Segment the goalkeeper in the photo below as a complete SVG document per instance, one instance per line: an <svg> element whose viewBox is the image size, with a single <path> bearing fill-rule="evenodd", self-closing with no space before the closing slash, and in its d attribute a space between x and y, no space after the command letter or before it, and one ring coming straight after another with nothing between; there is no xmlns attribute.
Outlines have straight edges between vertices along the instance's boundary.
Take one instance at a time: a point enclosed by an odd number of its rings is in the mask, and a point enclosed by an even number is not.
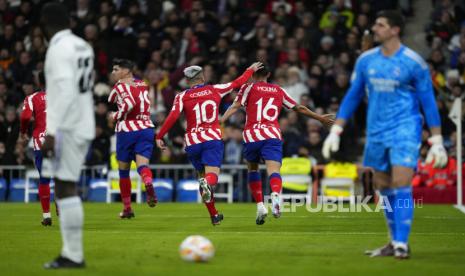
<svg viewBox="0 0 465 276"><path fill-rule="evenodd" d="M353 73L350 87L341 104L337 119L323 145L323 154L326 158L339 149L340 136L346 123L366 94L368 99L367 124L367 136L364 157L364 165L374 168L374 185L381 195L385 209L385 215L391 240L385 247L366 252L373 257L382 256L393 256L398 259L409 259L410 252L408 241L413 215L413 203L411 182L419 155L423 120L420 110L420 106L425 116L426 122L432 134L428 141L431 146L426 161L433 162L435 167L442 167L448 161L441 134L440 118L435 100L428 66L418 54L401 43L400 38L404 25L403 17L399 12L386 10L379 13L372 29L375 41L381 45L365 52L358 58Z"/></svg>

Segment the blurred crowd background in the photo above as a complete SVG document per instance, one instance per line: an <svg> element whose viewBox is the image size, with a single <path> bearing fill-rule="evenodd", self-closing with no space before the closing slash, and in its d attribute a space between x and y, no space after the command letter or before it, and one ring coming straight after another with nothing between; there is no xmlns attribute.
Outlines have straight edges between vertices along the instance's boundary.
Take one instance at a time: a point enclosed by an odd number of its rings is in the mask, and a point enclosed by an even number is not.
<svg viewBox="0 0 465 276"><path fill-rule="evenodd" d="M114 126L107 121L107 113L116 108L106 102L114 81L110 78L111 62L114 57L133 59L137 65L135 75L149 83L152 119L158 128L170 110L175 94L187 87L181 70L193 64L202 65L207 83L226 83L237 77L255 60L269 64L273 71L271 81L283 86L294 99L319 113L335 113L349 85L351 72L355 61L361 52L373 46L372 38L367 32L373 23L377 12L384 9L400 9L409 21L415 13L410 0L313 0L305 1L257 0L154 1L144 0L64 0L72 14L71 30L89 42L95 50L95 115L97 123L97 136L87 157L87 165L108 164L110 155L114 150ZM32 165L32 156L24 143L18 142L19 118L24 97L39 89L36 76L43 68L47 44L39 20L41 6L48 1L22 0L0 0L0 165ZM434 8L428 24L424 28L429 51L424 57L429 64L443 124L443 133L449 153L454 158L457 141L454 124L447 118L453 99L464 96L465 68L465 5L462 1L437 0L432 2ZM321 146L327 132L319 122L301 117L293 112L283 112L279 119L283 134L285 156L309 157L317 164L328 162L321 157ZM360 162L364 146L365 107L363 103L344 132L342 152L335 158L345 161ZM225 153L225 164L242 164L242 128L246 117L243 112L234 115L224 127ZM163 152L154 149L151 164L187 163L183 142L184 120L179 120L169 134L170 149ZM234 92L222 102L221 112L225 111L235 97ZM427 148L426 142L422 151L423 158ZM428 137L426 129L424 139Z"/></svg>

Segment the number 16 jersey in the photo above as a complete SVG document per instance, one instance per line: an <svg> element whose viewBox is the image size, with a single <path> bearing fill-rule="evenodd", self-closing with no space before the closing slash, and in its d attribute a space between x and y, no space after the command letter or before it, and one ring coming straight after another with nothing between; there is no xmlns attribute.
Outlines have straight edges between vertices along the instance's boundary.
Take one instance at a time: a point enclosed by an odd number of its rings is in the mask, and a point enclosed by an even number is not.
<svg viewBox="0 0 465 276"><path fill-rule="evenodd" d="M278 117L283 106L289 109L293 108L297 104L287 93L287 92L278 85L265 82L255 82L257 83L246 84L242 86L235 100L245 107L246 111L246 122L243 133L243 138L246 143L261 141L269 139L282 139L281 133L278 121Z"/></svg>

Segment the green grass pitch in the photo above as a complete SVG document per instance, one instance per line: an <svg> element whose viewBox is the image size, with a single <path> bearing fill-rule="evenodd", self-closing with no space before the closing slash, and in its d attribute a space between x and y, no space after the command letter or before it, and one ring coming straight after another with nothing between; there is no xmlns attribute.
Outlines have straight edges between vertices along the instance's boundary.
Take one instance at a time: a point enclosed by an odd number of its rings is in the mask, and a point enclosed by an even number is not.
<svg viewBox="0 0 465 276"><path fill-rule="evenodd" d="M87 268L83 270L50 272L42 269L42 264L56 256L60 250L61 242L57 217L53 216L54 226L46 228L40 225L41 214L39 204L22 204L0 203L0 275L223 275L410 275L465 275L465 215L451 206L439 205L427 205L415 210L415 216L410 243L412 248L411 260L399 261L392 258L371 259L363 255L364 250L383 245L387 239L385 224L382 213L309 213L302 207L294 213L284 213L280 220L269 217L263 226L255 226L255 204L218 204L226 217L221 226L212 227L202 204L163 203L152 209L144 205L135 205L136 218L131 220L120 220L117 215L121 208L121 204L85 204L85 226L84 239ZM212 241L217 252L211 263L184 263L178 256L178 246L185 237L194 234L204 235Z"/></svg>

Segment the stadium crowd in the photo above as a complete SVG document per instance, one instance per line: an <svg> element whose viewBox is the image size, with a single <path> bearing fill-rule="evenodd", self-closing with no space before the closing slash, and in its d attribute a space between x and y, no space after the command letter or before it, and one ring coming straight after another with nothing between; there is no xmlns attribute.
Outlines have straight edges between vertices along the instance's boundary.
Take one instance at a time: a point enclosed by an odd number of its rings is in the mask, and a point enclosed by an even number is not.
<svg viewBox="0 0 465 276"><path fill-rule="evenodd" d="M175 94L187 87L182 71L188 65L197 64L202 66L208 83L226 83L238 76L248 65L257 60L268 64L274 73L271 80L285 88L293 98L319 113L335 113L350 82L350 76L355 60L361 52L373 46L371 37L366 31L370 29L377 11L384 9L400 8L407 17L414 14L409 0L360 1L338 0L287 1L277 0L208 0L204 1L86 0L64 0L72 12L72 31L86 39L95 50L95 113L97 125L97 136L87 157L87 164L108 164L110 155L114 150L114 127L107 119L108 112L116 108L106 102L114 81L110 77L112 58L130 58L138 64L135 75L149 83L152 119L156 126L160 126L171 107ZM37 74L43 69L47 43L40 26L39 13L45 1L23 0L10 1L0 0L0 165L32 164L26 145L18 139L20 114L24 97L39 89ZM455 97L464 97L465 67L465 7L448 0L432 1L435 6L430 25L426 27L427 41L431 51L425 58L429 64L443 124L443 133L450 156L455 156L456 138L455 127L447 115ZM286 112L279 118L283 134L285 156L309 156L318 163L326 162L321 155L321 147L326 131L318 121L301 118L294 112ZM344 133L344 151L338 157L353 162L360 161L364 142L365 108L363 103ZM224 126L225 164L238 164L242 162L242 129L246 114L238 113ZM180 120L169 134L170 149L162 152L155 150L150 163L188 163L183 148L183 130L184 120ZM223 101L222 112L233 102L234 93Z"/></svg>

